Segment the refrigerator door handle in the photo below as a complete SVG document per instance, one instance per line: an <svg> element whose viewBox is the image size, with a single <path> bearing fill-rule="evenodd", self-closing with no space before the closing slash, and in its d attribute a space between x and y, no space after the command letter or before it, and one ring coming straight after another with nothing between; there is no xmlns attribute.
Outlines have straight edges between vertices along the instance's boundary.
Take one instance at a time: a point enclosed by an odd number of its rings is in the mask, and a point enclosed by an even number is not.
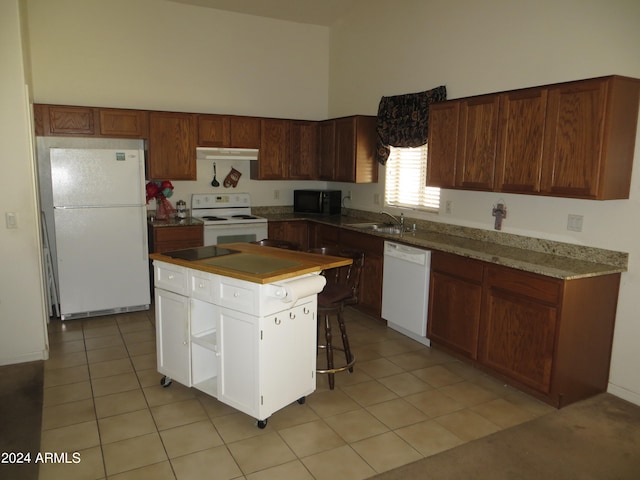
<svg viewBox="0 0 640 480"><path fill-rule="evenodd" d="M140 208L141 213L142 219L141 219L143 227L142 232L143 256L144 262L149 260L148 254L149 256L148 247L148 221L147 212L146 208Z"/></svg>

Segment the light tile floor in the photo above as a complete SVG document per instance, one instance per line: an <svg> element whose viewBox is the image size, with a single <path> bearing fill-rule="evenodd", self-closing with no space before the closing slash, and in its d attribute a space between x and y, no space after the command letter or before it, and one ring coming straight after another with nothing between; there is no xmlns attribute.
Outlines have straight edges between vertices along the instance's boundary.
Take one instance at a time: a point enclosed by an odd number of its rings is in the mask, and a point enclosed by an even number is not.
<svg viewBox="0 0 640 480"><path fill-rule="evenodd" d="M50 359L45 362L44 399L41 451L63 453L79 452L80 463L53 463L40 465L40 480L61 479L180 479L241 479L254 480L285 479L349 480L366 478L548 413L552 408L497 381L437 350L432 350L385 327L373 319L349 308L346 315L352 347L357 359L354 372L336 374L336 390L329 390L326 375L318 377L318 387L302 406L296 402L272 415L265 429L258 429L254 419L200 392L175 383L163 389L156 368L154 310L63 322L54 319L49 327Z"/></svg>

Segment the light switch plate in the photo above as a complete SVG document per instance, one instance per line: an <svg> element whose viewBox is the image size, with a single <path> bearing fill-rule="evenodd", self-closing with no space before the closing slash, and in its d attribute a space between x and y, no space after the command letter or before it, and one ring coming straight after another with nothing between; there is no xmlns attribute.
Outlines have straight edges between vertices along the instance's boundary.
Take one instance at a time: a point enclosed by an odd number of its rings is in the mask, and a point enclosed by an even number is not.
<svg viewBox="0 0 640 480"><path fill-rule="evenodd" d="M18 228L17 221L17 214L14 212L6 212L5 214L6 226L7 229L16 229Z"/></svg>

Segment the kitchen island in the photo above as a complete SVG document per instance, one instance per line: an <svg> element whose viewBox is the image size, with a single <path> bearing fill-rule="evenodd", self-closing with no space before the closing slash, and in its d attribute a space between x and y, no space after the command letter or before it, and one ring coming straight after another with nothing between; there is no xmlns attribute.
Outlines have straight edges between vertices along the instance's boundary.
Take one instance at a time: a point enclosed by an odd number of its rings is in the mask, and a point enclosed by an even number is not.
<svg viewBox="0 0 640 480"><path fill-rule="evenodd" d="M319 274L322 270L350 264L351 259L290 251L244 243L229 244L151 254L154 265L157 365L158 371L165 375L161 383L168 387L173 379L189 387L194 387L255 418L259 427L265 428L269 415L297 400L300 404L316 388L316 334L317 294L324 287L325 279Z"/></svg>

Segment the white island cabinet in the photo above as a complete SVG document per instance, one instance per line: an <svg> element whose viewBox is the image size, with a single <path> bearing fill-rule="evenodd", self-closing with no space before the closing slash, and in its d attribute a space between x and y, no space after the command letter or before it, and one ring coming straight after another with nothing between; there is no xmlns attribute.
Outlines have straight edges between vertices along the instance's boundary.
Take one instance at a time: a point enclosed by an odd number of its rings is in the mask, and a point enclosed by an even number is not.
<svg viewBox="0 0 640 480"><path fill-rule="evenodd" d="M301 404L316 388L316 322L317 304L316 293L297 298L290 294L292 286L313 283L321 290L325 280L312 272L276 283L261 284L154 260L158 371L164 375L163 385L168 386L173 380L198 389L257 419L259 427L264 428L270 414L297 400Z"/></svg>

